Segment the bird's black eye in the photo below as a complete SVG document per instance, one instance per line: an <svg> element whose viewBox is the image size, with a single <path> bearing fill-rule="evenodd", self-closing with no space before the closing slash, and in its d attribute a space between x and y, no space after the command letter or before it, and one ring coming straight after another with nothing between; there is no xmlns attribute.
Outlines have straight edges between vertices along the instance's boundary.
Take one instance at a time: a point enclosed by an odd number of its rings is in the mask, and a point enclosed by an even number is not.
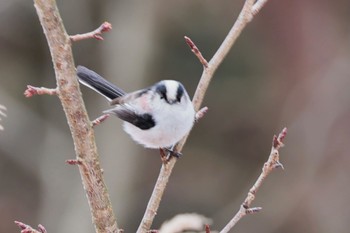
<svg viewBox="0 0 350 233"><path fill-rule="evenodd" d="M159 84L158 86L157 84L156 91L158 93L159 93L161 99L166 99L164 100L168 101L167 96L167 90L165 85L163 84Z"/></svg>
<svg viewBox="0 0 350 233"><path fill-rule="evenodd" d="M177 90L176 98L178 102L181 102L181 99L184 93L184 88L180 83Z"/></svg>

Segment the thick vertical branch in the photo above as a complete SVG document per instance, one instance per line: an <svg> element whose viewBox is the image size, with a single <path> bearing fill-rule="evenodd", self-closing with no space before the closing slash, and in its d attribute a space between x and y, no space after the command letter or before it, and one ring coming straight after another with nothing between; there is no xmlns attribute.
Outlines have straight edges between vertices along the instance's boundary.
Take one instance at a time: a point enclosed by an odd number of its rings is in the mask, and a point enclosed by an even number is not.
<svg viewBox="0 0 350 233"><path fill-rule="evenodd" d="M65 113L70 129L74 143L77 159L80 163L78 165L82 179L82 181L88 200L96 232L118 232L118 227L111 206L111 204L104 181L101 170L94 137L94 133L84 105L77 80L70 39L66 32L56 5L55 0L34 0L36 10L40 21L47 39L53 62L57 83L57 92Z"/></svg>
<svg viewBox="0 0 350 233"><path fill-rule="evenodd" d="M254 15L260 10L267 1L268 0L260 0L265 3L260 5L260 1L252 0L246 0L242 9L237 19L228 34L215 54L208 64L202 66L204 67L202 75L197 87L192 102L197 112L200 108L202 103L207 89L213 77L215 72L230 50L238 37L247 24L252 20ZM176 159L172 159L169 163L163 164L153 191L142 220L136 233L146 233L151 227L154 218L157 212L163 194L173 169L176 163ZM180 152L185 144L188 136L187 134L174 148L174 152ZM253 13L253 7L255 11Z"/></svg>

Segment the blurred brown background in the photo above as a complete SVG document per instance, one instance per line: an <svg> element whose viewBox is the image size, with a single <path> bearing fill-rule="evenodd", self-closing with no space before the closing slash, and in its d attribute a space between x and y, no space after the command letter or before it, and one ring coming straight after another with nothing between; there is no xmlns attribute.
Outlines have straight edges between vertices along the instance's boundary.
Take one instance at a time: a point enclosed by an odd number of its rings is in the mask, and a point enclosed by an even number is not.
<svg viewBox="0 0 350 233"><path fill-rule="evenodd" d="M286 126L290 129L286 139L286 147L281 150L281 159L286 171L277 170L268 179L260 191L254 205L264 207L261 213L247 217L238 224L233 232L305 232L312 233L349 232L350 162L349 150L350 124L350 0L289 0L283 1L271 0L245 30L216 74L203 103L211 110L195 127L171 178L153 227L158 228L163 221L179 213L198 212L215 220L212 229L220 230L238 209L249 188L260 172L263 163L269 154L272 136ZM26 85L56 87L47 44L41 29L32 1L14 0L1 0L0 5L0 103L7 107L7 116L1 122L6 131L0 131L0 232L20 232L12 221L19 220L35 226L41 222L50 232L93 232L89 210L77 168L64 164L65 160L74 158L73 145L61 106L57 98L50 96L36 96L27 100L23 95ZM203 68L184 42L184 34L193 39L207 59L213 55L235 20L244 2L231 0L171 1L152 0L147 2L135 1L61 1L57 2L68 33L75 34L93 30L106 20L113 24L113 31L104 35L105 41L88 40L74 44L75 62L95 70L127 91L139 89L162 79L176 79L183 82L192 97ZM114 209L121 227L134 233L143 214L161 165L158 151L145 149L133 142L122 130L121 121L114 117L95 129L96 138ZM90 116L93 119L109 106L105 99L83 87L83 93Z"/></svg>

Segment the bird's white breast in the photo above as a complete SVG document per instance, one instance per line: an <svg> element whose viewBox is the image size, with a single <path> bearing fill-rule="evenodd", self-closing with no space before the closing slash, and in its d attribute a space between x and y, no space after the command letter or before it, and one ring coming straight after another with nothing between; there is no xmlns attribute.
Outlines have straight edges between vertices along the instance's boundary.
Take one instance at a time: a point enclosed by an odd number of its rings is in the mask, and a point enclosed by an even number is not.
<svg viewBox="0 0 350 233"><path fill-rule="evenodd" d="M173 145L183 138L191 129L194 123L195 112L191 103L184 105L165 105L153 107L153 117L155 121L155 126L147 130L143 130L127 122L124 122L124 130L138 143L143 145L148 148L160 148L169 147Z"/></svg>

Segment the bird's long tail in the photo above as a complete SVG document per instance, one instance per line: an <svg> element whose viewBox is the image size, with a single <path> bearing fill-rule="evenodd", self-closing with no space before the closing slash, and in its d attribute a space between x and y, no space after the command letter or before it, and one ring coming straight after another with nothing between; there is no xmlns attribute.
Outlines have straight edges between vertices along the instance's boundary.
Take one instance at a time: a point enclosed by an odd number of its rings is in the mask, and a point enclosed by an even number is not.
<svg viewBox="0 0 350 233"><path fill-rule="evenodd" d="M124 91L108 81L95 72L83 66L78 66L77 69L77 73L79 80L79 82L88 87L94 90L105 97L106 98L110 101L126 94Z"/></svg>

